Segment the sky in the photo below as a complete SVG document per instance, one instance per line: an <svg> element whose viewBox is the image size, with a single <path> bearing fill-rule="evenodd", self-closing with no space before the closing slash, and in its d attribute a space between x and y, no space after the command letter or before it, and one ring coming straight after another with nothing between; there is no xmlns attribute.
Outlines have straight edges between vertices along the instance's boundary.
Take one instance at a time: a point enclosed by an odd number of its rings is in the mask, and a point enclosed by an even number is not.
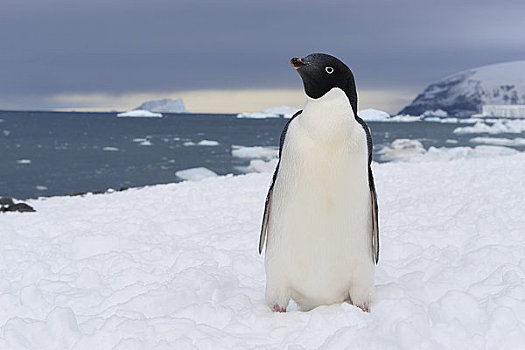
<svg viewBox="0 0 525 350"><path fill-rule="evenodd" d="M488 64L525 59L524 32L525 0L487 0L309 1L272 1L228 0L216 1L176 0L2 0L0 15L0 109L61 110L125 110L135 108L146 100L181 97L191 112L228 112L255 111L278 105L303 106L305 99L300 78L289 65L289 58L324 51L339 58L352 69L356 78L360 109L375 108L396 114L430 83L458 71Z"/></svg>

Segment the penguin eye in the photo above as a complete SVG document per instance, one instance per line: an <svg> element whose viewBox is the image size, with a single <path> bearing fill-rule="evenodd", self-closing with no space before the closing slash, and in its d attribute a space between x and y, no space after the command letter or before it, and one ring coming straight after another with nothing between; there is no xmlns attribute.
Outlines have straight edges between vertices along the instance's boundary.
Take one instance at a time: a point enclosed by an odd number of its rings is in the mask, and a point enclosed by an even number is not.
<svg viewBox="0 0 525 350"><path fill-rule="evenodd" d="M325 70L328 74L332 74L334 72L334 68L329 66L327 66L326 68L325 66Z"/></svg>

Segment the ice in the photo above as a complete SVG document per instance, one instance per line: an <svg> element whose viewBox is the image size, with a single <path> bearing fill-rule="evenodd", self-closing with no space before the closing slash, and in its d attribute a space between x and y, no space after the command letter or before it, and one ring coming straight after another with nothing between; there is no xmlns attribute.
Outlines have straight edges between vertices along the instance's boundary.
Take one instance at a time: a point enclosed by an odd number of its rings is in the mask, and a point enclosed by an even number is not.
<svg viewBox="0 0 525 350"><path fill-rule="evenodd" d="M139 144L139 145L144 146L151 146L152 144L148 137L144 138L134 138L132 141Z"/></svg>
<svg viewBox="0 0 525 350"><path fill-rule="evenodd" d="M40 191L44 191L48 189L48 187L43 185L37 185L35 188Z"/></svg>
<svg viewBox="0 0 525 350"><path fill-rule="evenodd" d="M519 152L512 148L497 146L477 146L473 148L469 147L439 147L441 148L430 147L427 151L419 140L400 139L396 139L390 146L382 148L379 152L381 161L408 162L422 162L447 161L461 159L516 155Z"/></svg>
<svg viewBox="0 0 525 350"><path fill-rule="evenodd" d="M114 152L119 151L119 148L115 147L107 146L108 147L103 147L102 150L105 151Z"/></svg>
<svg viewBox="0 0 525 350"><path fill-rule="evenodd" d="M281 116L275 113L253 112L243 112L236 115L237 118L241 118L260 119L274 118L278 118Z"/></svg>
<svg viewBox="0 0 525 350"><path fill-rule="evenodd" d="M525 105L483 105L482 110L481 117L493 117L514 118L521 118L525 117Z"/></svg>
<svg viewBox="0 0 525 350"><path fill-rule="evenodd" d="M448 116L447 112L441 109L437 109L435 110L428 110L422 113L421 116L425 118L429 117L433 117L444 118Z"/></svg>
<svg viewBox="0 0 525 350"><path fill-rule="evenodd" d="M499 156L419 163L397 163L373 164L379 198L381 230L381 254L376 273L376 295L369 314L346 303L320 307L306 313L292 305L286 314L273 313L264 303L265 278L264 257L257 254L260 224L271 173L209 178L202 181L153 186L108 194L79 197L54 197L28 201L37 211L33 213L0 213L0 349L178 349L193 348L226 349L346 348L367 349L520 349L525 341L525 268L523 236L525 221L523 212L525 153L505 157Z"/></svg>
<svg viewBox="0 0 525 350"><path fill-rule="evenodd" d="M418 140L402 139L396 139L391 143L390 147L383 148L380 152L380 158L382 161L386 161L407 160L414 157L416 155L424 154L425 150L422 143Z"/></svg>
<svg viewBox="0 0 525 350"><path fill-rule="evenodd" d="M525 146L525 138L513 138L515 139L501 138L481 137L471 138L470 142L477 143L490 144L504 146Z"/></svg>
<svg viewBox="0 0 525 350"><path fill-rule="evenodd" d="M281 115L285 118L290 118L300 109L298 108L287 106L277 106L275 107L268 108L263 110L262 113L273 114Z"/></svg>
<svg viewBox="0 0 525 350"><path fill-rule="evenodd" d="M454 133L461 134L484 133L494 134L507 133L520 133L525 132L525 120L509 120L504 119L500 120L494 120L478 121L475 125L467 127L459 127L454 130ZM486 123L493 123L490 125Z"/></svg>
<svg viewBox="0 0 525 350"><path fill-rule="evenodd" d="M237 158L262 159L269 160L278 157L278 148L274 147L269 147L255 146L251 147L235 145L232 145L232 156Z"/></svg>
<svg viewBox="0 0 525 350"><path fill-rule="evenodd" d="M219 144L219 142L214 140L202 140L196 145L203 146L218 146Z"/></svg>
<svg viewBox="0 0 525 350"><path fill-rule="evenodd" d="M374 109L364 109L366 110L362 110L358 111L358 116L364 120L367 121L386 121L390 119L390 115L386 112Z"/></svg>
<svg viewBox="0 0 525 350"><path fill-rule="evenodd" d="M8 130L3 130L3 134L6 136L9 136L11 132Z"/></svg>
<svg viewBox="0 0 525 350"><path fill-rule="evenodd" d="M260 112L245 112L237 114L237 118L249 118L256 119L277 118L282 117L286 118L290 118L300 109L296 108L287 106L278 106L265 109Z"/></svg>
<svg viewBox="0 0 525 350"><path fill-rule="evenodd" d="M15 162L18 164L27 165L32 163L33 162L29 159L20 159Z"/></svg>
<svg viewBox="0 0 525 350"><path fill-rule="evenodd" d="M402 115L397 115L393 117L388 121L395 122L412 122L421 121L421 117L420 116Z"/></svg>
<svg viewBox="0 0 525 350"><path fill-rule="evenodd" d="M127 112L119 113L118 112L117 117L162 117L162 113L157 113L151 112L147 110L133 110Z"/></svg>
<svg viewBox="0 0 525 350"><path fill-rule="evenodd" d="M199 181L206 178L212 177L216 177L217 175L216 173L206 168L202 167L195 167L197 168L192 168L178 171L174 174L178 177L184 180L195 181Z"/></svg>
<svg viewBox="0 0 525 350"><path fill-rule="evenodd" d="M273 172L277 166L278 160L277 158L274 158L267 161L260 159L255 159L251 160L249 165L245 167L237 167L237 169L245 173L258 172Z"/></svg>

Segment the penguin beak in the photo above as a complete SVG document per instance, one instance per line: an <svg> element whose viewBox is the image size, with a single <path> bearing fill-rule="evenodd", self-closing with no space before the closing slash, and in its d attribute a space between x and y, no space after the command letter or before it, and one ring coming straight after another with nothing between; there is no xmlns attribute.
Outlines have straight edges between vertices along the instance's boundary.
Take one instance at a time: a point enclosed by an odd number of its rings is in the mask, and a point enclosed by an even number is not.
<svg viewBox="0 0 525 350"><path fill-rule="evenodd" d="M290 60L290 64L291 64L293 68L297 70L305 66L306 66L306 62L304 62L303 58L299 58L295 57Z"/></svg>

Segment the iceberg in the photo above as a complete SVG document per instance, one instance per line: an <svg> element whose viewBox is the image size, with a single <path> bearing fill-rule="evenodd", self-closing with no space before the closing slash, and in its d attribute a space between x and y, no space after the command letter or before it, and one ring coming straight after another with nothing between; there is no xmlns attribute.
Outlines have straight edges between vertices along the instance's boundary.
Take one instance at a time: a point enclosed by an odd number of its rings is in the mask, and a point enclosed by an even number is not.
<svg viewBox="0 0 525 350"><path fill-rule="evenodd" d="M250 118L255 119L278 118L291 118L299 109L293 107L287 106L278 106L265 109L260 112L244 112L237 114L237 118Z"/></svg>
<svg viewBox="0 0 525 350"><path fill-rule="evenodd" d="M421 114L421 117L425 118L428 117L433 117L444 118L448 116L446 111L445 111L441 109L438 109L434 110L428 110Z"/></svg>
<svg viewBox="0 0 525 350"><path fill-rule="evenodd" d="M390 115L387 113L383 111L374 109L365 109L363 110L359 110L358 112L358 116L365 121L387 121L391 119Z"/></svg>
<svg viewBox="0 0 525 350"><path fill-rule="evenodd" d="M479 117L492 117L515 118L525 118L525 105L482 105L482 113L475 116Z"/></svg>
<svg viewBox="0 0 525 350"><path fill-rule="evenodd" d="M147 110L139 109L138 110L134 110L126 112L119 113L118 112L117 117L162 117L162 113L154 113Z"/></svg>

